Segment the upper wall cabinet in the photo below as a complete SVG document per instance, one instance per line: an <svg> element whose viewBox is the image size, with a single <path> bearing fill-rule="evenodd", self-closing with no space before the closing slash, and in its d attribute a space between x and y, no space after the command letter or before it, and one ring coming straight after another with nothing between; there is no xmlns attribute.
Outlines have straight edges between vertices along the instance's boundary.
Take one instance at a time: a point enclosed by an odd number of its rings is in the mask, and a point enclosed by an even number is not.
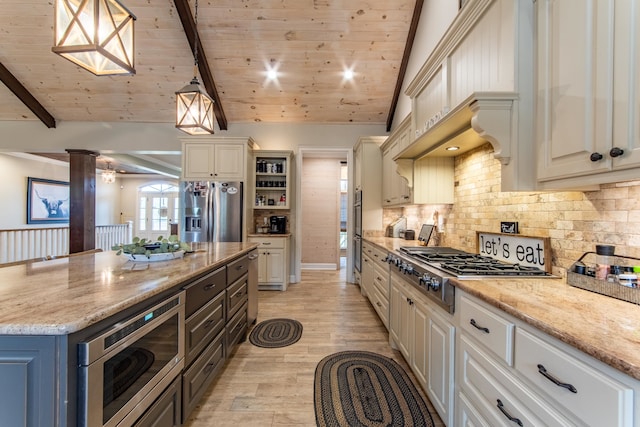
<svg viewBox="0 0 640 427"><path fill-rule="evenodd" d="M246 180L247 161L251 158L249 153L255 146L251 138L209 137L194 137L182 140L182 175L181 179L198 181L207 180L211 181L218 180L229 180L242 181Z"/></svg>
<svg viewBox="0 0 640 427"><path fill-rule="evenodd" d="M538 177L540 189L571 189L637 178L640 164L640 9L635 2L607 0L538 0L536 5L538 62L537 82L538 86L537 115Z"/></svg>
<svg viewBox="0 0 640 427"><path fill-rule="evenodd" d="M411 192L407 180L396 171L398 167L394 159L397 154L408 145L410 140L411 124L411 118L409 115L394 131L388 138L381 147L382 153L382 203L384 207L409 204L411 200Z"/></svg>
<svg viewBox="0 0 640 427"><path fill-rule="evenodd" d="M382 175L381 171L382 165L380 145L388 138L385 136L373 136L369 137L360 137L354 148L354 173L355 191L361 191L362 201L361 200L362 213L362 230L383 230L383 213L381 196L382 182Z"/></svg>
<svg viewBox="0 0 640 427"><path fill-rule="evenodd" d="M408 87L405 93L412 99L412 143L397 155L396 159L418 160L426 156L437 157L458 155L488 142L494 146L494 156L502 162L502 191L534 190L535 178L533 135L533 2L529 0L475 0L466 4ZM445 150L452 146L459 147L455 154Z"/></svg>

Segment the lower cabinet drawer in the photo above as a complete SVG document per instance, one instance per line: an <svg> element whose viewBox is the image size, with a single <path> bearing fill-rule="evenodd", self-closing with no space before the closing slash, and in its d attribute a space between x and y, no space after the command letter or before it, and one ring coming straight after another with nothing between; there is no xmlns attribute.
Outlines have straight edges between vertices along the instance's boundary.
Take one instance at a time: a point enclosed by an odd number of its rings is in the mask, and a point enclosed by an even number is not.
<svg viewBox="0 0 640 427"><path fill-rule="evenodd" d="M375 264L374 269L374 273L373 282L375 286L383 296L387 299L389 298L389 272L383 268Z"/></svg>
<svg viewBox="0 0 640 427"><path fill-rule="evenodd" d="M502 369L469 338L463 334L460 338L460 349L462 360L462 367L459 381L461 385L461 389L481 415L492 427L497 426L513 427L518 425L527 426L554 426L563 427L577 425L567 420L546 402L530 391L511 374Z"/></svg>
<svg viewBox="0 0 640 427"><path fill-rule="evenodd" d="M633 390L592 367L521 328L517 328L515 343L515 369L537 387L547 399L562 406L587 425L600 426L628 426L633 425L632 415L633 411Z"/></svg>
<svg viewBox="0 0 640 427"><path fill-rule="evenodd" d="M248 304L246 302L236 314L227 324L226 328L227 342L227 350L226 357L230 354L235 344L239 343L241 339L245 336L247 329L247 308Z"/></svg>
<svg viewBox="0 0 640 427"><path fill-rule="evenodd" d="M380 319L387 329L389 328L389 304L388 299L383 296L378 288L374 286L370 300Z"/></svg>
<svg viewBox="0 0 640 427"><path fill-rule="evenodd" d="M226 288L227 282L227 277L226 268L224 266L192 282L185 287L186 292L185 315L187 318L201 307L208 301Z"/></svg>
<svg viewBox="0 0 640 427"><path fill-rule="evenodd" d="M464 295L460 300L460 322L462 329L495 354L511 367L513 363L513 341L515 325L506 319L482 306Z"/></svg>
<svg viewBox="0 0 640 427"><path fill-rule="evenodd" d="M185 366L189 366L190 364L220 331L224 329L225 323L225 315L224 311L225 303L225 292L221 293L185 321L185 345L186 349L185 360Z"/></svg>
<svg viewBox="0 0 640 427"><path fill-rule="evenodd" d="M182 425L181 400L181 377L178 377L161 395L139 420L137 420L133 427L156 427L160 426L167 427L177 427Z"/></svg>
<svg viewBox="0 0 640 427"><path fill-rule="evenodd" d="M242 276L248 272L249 262L248 255L244 255L236 260L231 262L227 265L227 283L228 285L236 281Z"/></svg>
<svg viewBox="0 0 640 427"><path fill-rule="evenodd" d="M248 299L248 276L246 273L245 275L229 286L226 291L227 304L226 302L227 311L226 318L228 322L236 313Z"/></svg>
<svg viewBox="0 0 640 427"><path fill-rule="evenodd" d="M224 329L203 352L200 356L183 374L183 382L182 401L183 410L182 421L185 422L189 415L198 403L200 399L214 379L216 375L223 365L225 360L225 340L226 334Z"/></svg>
<svg viewBox="0 0 640 427"><path fill-rule="evenodd" d="M458 396L457 403L458 420L456 425L463 427L491 427L482 417L474 407L469 401L462 391Z"/></svg>

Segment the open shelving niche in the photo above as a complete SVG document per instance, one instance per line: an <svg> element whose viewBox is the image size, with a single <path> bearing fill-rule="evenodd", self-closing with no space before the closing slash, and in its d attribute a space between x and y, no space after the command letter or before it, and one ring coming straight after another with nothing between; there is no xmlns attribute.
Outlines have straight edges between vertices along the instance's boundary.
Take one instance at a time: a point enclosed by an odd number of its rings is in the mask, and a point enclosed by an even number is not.
<svg viewBox="0 0 640 427"><path fill-rule="evenodd" d="M254 152L254 180L253 184L254 192L252 201L254 209L282 210L290 209L291 203L290 191L291 185L291 171L292 151L262 151Z"/></svg>

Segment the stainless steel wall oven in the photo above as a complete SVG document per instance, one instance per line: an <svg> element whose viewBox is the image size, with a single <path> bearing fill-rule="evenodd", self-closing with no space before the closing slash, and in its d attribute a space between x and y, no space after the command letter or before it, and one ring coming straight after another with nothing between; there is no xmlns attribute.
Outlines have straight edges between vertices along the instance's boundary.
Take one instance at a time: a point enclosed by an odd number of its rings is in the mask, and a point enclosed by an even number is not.
<svg viewBox="0 0 640 427"><path fill-rule="evenodd" d="M362 246L362 240L361 242L362 234L362 191L358 189L355 193L354 204L354 245L353 254L354 266L359 273L361 270Z"/></svg>
<svg viewBox="0 0 640 427"><path fill-rule="evenodd" d="M184 366L184 345L185 293L181 292L165 300L122 321L117 322L99 334L79 344L78 349L79 369L78 373L79 425L90 427L99 427L131 425L146 411L169 384L177 377Z"/></svg>

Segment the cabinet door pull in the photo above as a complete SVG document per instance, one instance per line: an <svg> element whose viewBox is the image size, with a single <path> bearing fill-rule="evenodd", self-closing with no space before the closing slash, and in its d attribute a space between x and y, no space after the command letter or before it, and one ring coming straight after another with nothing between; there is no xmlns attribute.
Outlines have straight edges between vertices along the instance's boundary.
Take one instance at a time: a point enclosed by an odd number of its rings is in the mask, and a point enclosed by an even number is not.
<svg viewBox="0 0 640 427"><path fill-rule="evenodd" d="M208 284L202 288L204 289L202 290L208 291L215 287L215 284Z"/></svg>
<svg viewBox="0 0 640 427"><path fill-rule="evenodd" d="M376 302L376 304L378 307L382 307L381 303L380 302Z"/></svg>
<svg viewBox="0 0 640 427"><path fill-rule="evenodd" d="M485 327L479 326L475 320L475 319L472 318L470 321L470 324L475 327L475 328L484 332L488 334L490 331L489 329Z"/></svg>
<svg viewBox="0 0 640 427"><path fill-rule="evenodd" d="M238 270L238 271L243 269L245 267L242 265L238 265L237 267L236 265L236 270Z"/></svg>
<svg viewBox="0 0 640 427"><path fill-rule="evenodd" d="M254 260L258 258L258 255L253 255L253 254L249 256L248 259L250 260Z"/></svg>
<svg viewBox="0 0 640 427"><path fill-rule="evenodd" d="M204 323L203 328L208 328L213 324L214 324L215 321L213 320L208 320Z"/></svg>
<svg viewBox="0 0 640 427"><path fill-rule="evenodd" d="M504 405L500 399L497 399L497 406L498 408L508 420L522 427L523 425L522 421L519 419L512 416L511 415L504 407Z"/></svg>
<svg viewBox="0 0 640 427"><path fill-rule="evenodd" d="M568 383L563 383L547 372L546 368L541 364L537 364L538 372L550 381L557 385L557 386L565 388L573 393L577 393L577 389L572 385Z"/></svg>
<svg viewBox="0 0 640 427"><path fill-rule="evenodd" d="M271 242L263 242L262 245L264 246L271 245Z"/></svg>
<svg viewBox="0 0 640 427"><path fill-rule="evenodd" d="M595 152L590 155L590 159L592 162L596 162L601 160L603 159L603 155L597 152Z"/></svg>
<svg viewBox="0 0 640 427"><path fill-rule="evenodd" d="M609 155L613 158L615 158L620 156L624 154L624 150L620 148L616 147L614 147L610 150Z"/></svg>

